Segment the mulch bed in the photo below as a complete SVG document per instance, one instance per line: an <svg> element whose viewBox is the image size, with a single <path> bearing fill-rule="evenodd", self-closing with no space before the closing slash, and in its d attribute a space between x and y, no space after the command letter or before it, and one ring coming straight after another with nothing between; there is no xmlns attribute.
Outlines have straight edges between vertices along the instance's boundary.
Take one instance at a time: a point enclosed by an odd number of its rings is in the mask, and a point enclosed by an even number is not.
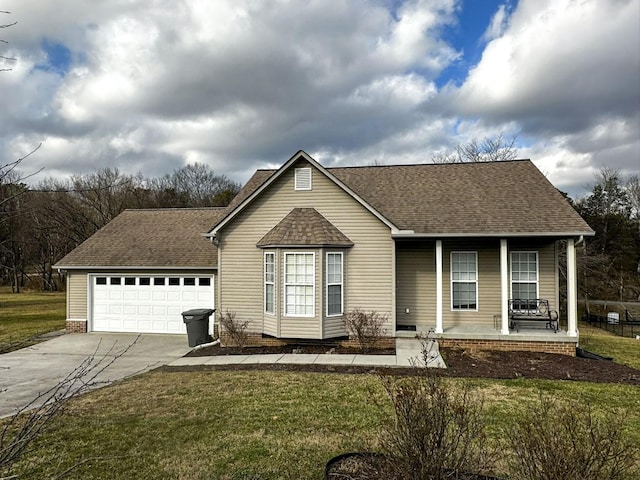
<svg viewBox="0 0 640 480"><path fill-rule="evenodd" d="M383 455L365 452L356 452L340 455L335 457L328 462L325 469L325 480L377 480L381 479L392 480L405 480L392 471ZM450 472L450 478L453 480L499 480L495 477L492 477L479 474Z"/></svg>
<svg viewBox="0 0 640 480"><path fill-rule="evenodd" d="M358 354L362 353L359 349L337 345L325 344L326 345L312 344L291 344L284 346L266 346L246 347L242 349L235 347L231 347L211 346L189 352L185 357L212 356L245 354L279 354L286 353L323 354ZM365 353L377 355L395 355L395 348L391 348L383 349L377 348Z"/></svg>
<svg viewBox="0 0 640 480"><path fill-rule="evenodd" d="M458 348L441 348L442 355L448 367L447 369L432 369L433 373L441 376L450 377L509 379L523 378L532 379L542 379L640 385L640 370L612 362L554 354L532 352L470 351ZM355 374L368 373L383 375L421 375L421 369L397 367L391 368L325 365L259 364L261 365L227 365L215 366L203 365L165 368L189 371L212 370L265 370ZM208 347L196 352L192 352L187 356L201 356L259 353L292 353L293 348L302 348L302 353L327 353L328 349L324 346L305 345L301 347L247 347L242 350L228 347ZM335 347L334 353L360 353L353 350ZM374 352L380 354L391 354L396 353L392 349Z"/></svg>

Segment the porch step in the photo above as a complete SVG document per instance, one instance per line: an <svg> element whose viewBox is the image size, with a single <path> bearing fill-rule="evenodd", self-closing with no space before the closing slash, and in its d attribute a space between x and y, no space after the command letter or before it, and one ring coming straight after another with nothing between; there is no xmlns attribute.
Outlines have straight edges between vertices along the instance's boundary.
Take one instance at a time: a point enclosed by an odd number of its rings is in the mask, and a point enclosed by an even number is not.
<svg viewBox="0 0 640 480"><path fill-rule="evenodd" d="M396 350L414 350L420 352L422 348L422 344L421 340L414 338L396 338Z"/></svg>
<svg viewBox="0 0 640 480"><path fill-rule="evenodd" d="M397 365L402 366L425 366L424 362L423 345L421 340L413 338L396 338L396 351ZM429 341L425 346L428 350L426 363L428 367L443 368L447 368L439 352L438 343Z"/></svg>

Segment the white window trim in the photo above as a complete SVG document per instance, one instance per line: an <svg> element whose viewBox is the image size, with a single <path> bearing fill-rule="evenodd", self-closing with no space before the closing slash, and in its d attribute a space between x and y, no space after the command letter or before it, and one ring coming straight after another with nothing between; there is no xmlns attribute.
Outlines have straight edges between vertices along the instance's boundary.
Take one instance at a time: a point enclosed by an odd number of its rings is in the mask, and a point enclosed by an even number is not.
<svg viewBox="0 0 640 480"><path fill-rule="evenodd" d="M344 315L344 257L343 252L326 252L325 273L325 313L326 317L339 317ZM329 283L329 274L328 270L329 256L332 255L340 255L341 271L341 283ZM341 288L341 300L340 311L339 313L329 314L329 286L334 286L338 284Z"/></svg>
<svg viewBox="0 0 640 480"><path fill-rule="evenodd" d="M509 261L510 261L509 274L510 280L509 284L510 294L510 298L514 300L513 293L513 282L514 284L513 275L513 254L516 253L535 254L536 258L536 281L534 282L529 281L525 282L519 281L515 283L535 283L536 287L536 299L540 298L539 295L539 281L540 277L539 272L539 252L531 250L514 250L510 252L510 256Z"/></svg>
<svg viewBox="0 0 640 480"><path fill-rule="evenodd" d="M477 312L479 309L479 284L478 279L479 275L478 268L478 251L450 251L450 268L449 272L450 282L450 310L453 312ZM453 301L454 291L453 287L454 283L473 283L470 281L453 281L453 258L454 254L475 254L475 280L472 282L475 283L475 299L476 309L470 309L454 308Z"/></svg>
<svg viewBox="0 0 640 480"><path fill-rule="evenodd" d="M312 171L311 167L301 167L295 169L294 178L294 189L297 191L312 191ZM305 174L305 179L308 178L308 186L304 185L300 185L298 181L300 175Z"/></svg>
<svg viewBox="0 0 640 480"><path fill-rule="evenodd" d="M263 305L264 313L268 315L276 315L277 308L276 303L277 305L277 268L276 253L272 251L264 251L263 274L263 299L264 297ZM273 311L267 311L267 285L273 285ZM267 281L267 273L266 269L267 259L268 256L272 256L273 260L273 281Z"/></svg>
<svg viewBox="0 0 640 480"><path fill-rule="evenodd" d="M315 317L316 297L316 257L315 252L302 251L298 252L285 252L284 255L283 282L284 287L283 290L283 312L285 317L302 318L311 318ZM287 312L287 302L286 295L288 286L295 286L301 284L290 284L286 282L287 272L287 257L290 255L312 255L314 271L313 271L312 296L312 309L313 313L309 315L307 314L291 314Z"/></svg>

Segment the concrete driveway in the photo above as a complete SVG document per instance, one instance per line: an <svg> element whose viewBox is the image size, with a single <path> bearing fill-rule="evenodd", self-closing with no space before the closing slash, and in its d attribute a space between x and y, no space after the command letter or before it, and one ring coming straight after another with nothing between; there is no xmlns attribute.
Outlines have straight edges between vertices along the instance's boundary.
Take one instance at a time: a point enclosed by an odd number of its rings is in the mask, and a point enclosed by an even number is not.
<svg viewBox="0 0 640 480"><path fill-rule="evenodd" d="M82 363L87 358L93 356L96 362L102 360L101 366L120 355L96 380L103 385L167 364L184 355L191 350L188 346L186 335L124 334L90 334L66 334L33 346L13 352L0 355L0 418L14 414L18 408L24 407L41 393L54 386Z"/></svg>

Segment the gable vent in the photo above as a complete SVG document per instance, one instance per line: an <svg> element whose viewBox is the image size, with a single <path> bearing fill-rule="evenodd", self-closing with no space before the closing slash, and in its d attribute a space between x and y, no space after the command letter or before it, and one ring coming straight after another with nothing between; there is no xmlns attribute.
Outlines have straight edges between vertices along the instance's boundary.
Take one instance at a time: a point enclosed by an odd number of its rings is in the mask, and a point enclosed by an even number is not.
<svg viewBox="0 0 640 480"><path fill-rule="evenodd" d="M312 190L312 169L306 167L304 168L295 168L295 190Z"/></svg>

